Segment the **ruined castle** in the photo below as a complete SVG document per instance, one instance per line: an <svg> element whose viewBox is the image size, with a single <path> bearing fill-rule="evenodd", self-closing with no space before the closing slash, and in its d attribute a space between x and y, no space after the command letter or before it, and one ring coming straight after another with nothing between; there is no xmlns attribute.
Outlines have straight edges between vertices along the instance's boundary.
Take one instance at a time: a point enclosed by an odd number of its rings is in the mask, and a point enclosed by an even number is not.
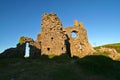
<svg viewBox="0 0 120 80"><path fill-rule="evenodd" d="M19 54L23 56L25 55L25 51L26 43L29 43L30 51L30 58L31 56L46 55L54 55L58 56L63 54L67 54L68 53L71 57L75 56L79 57L83 57L87 55L92 55L94 51L94 50L88 41L88 38L86 29L84 28L84 24L80 22L79 23L76 19L74 22L74 24L75 25L71 26L64 28L63 29L62 24L60 20L57 16L56 14L52 13L50 14L44 14L42 17L42 21L41 28L42 26L41 32L38 33L36 41L35 41L31 38L25 37L23 36L21 37L19 42L16 48L16 49L19 53ZM72 35L73 32L76 36L74 38Z"/></svg>

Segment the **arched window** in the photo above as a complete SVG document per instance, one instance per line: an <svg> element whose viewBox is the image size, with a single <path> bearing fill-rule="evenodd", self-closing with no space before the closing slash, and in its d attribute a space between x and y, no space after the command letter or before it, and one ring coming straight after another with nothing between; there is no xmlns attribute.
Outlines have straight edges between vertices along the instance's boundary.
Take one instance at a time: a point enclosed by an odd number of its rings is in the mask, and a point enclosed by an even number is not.
<svg viewBox="0 0 120 80"><path fill-rule="evenodd" d="M30 56L29 50L30 52L29 43L26 43L25 55L23 56L26 58Z"/></svg>

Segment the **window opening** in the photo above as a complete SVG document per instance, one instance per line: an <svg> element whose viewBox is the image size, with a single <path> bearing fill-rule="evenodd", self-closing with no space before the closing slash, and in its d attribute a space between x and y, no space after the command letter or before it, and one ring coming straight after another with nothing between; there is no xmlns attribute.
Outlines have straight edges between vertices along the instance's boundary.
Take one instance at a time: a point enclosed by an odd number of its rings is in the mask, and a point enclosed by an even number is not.
<svg viewBox="0 0 120 80"><path fill-rule="evenodd" d="M71 36L72 38L76 38L77 37L77 33L78 32L75 31L71 32Z"/></svg>
<svg viewBox="0 0 120 80"><path fill-rule="evenodd" d="M53 37L50 38L53 40Z"/></svg>
<svg viewBox="0 0 120 80"><path fill-rule="evenodd" d="M26 43L25 52L24 58L25 57L26 58L30 56L30 54L29 50L30 52L29 43Z"/></svg>
<svg viewBox="0 0 120 80"><path fill-rule="evenodd" d="M80 44L80 50L82 50L82 44Z"/></svg>
<svg viewBox="0 0 120 80"><path fill-rule="evenodd" d="M48 51L50 51L50 48L47 48Z"/></svg>

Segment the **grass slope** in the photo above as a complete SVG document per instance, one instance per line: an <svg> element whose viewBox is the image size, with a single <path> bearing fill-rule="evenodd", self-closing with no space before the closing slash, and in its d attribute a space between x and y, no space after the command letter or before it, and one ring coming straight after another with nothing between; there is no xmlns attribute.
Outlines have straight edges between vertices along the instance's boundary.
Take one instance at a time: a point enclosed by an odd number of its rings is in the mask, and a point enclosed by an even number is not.
<svg viewBox="0 0 120 80"><path fill-rule="evenodd" d="M0 80L120 80L120 62L111 60L112 59L102 56L88 56L81 59L75 58L72 59L66 56L62 56L58 57L54 57L53 59L49 59L46 57L42 57L39 59L30 59L14 58L10 58L0 59Z"/></svg>
<svg viewBox="0 0 120 80"><path fill-rule="evenodd" d="M50 60L48 56L43 56L39 58L34 59L14 58L1 58L0 61L0 80L120 80L120 61L114 61L111 59L107 57L98 55L91 56L87 56L81 59L77 58L71 58L67 55L63 55L61 56L52 58ZM112 44L112 47L120 45L120 44Z"/></svg>
<svg viewBox="0 0 120 80"><path fill-rule="evenodd" d="M116 43L112 44L108 44L96 47L94 48L97 49L101 47L113 48L117 50L117 52L119 52L120 54L120 43Z"/></svg>

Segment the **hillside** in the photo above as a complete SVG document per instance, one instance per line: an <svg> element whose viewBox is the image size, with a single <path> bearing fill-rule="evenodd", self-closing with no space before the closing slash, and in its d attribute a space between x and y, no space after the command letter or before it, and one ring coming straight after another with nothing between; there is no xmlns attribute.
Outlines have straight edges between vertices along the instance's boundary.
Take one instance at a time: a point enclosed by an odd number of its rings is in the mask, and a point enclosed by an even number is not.
<svg viewBox="0 0 120 80"><path fill-rule="evenodd" d="M26 58L28 59L22 58L1 58L0 61L0 80L120 80L120 61L114 61L111 59L107 57L99 55L87 56L81 59L74 57L75 58L71 58L67 55L61 55L61 56L50 59L52 57L44 56L43 56L39 58L33 59L35 58ZM117 48L119 52L119 47L115 47L119 45L120 45L120 44L111 44L109 45L103 45L106 46L110 46L114 48ZM99 48L98 46L97 48Z"/></svg>
<svg viewBox="0 0 120 80"><path fill-rule="evenodd" d="M97 49L101 47L113 48L117 50L118 53L120 53L120 43L115 43L111 44L108 44L96 47L94 48Z"/></svg>

